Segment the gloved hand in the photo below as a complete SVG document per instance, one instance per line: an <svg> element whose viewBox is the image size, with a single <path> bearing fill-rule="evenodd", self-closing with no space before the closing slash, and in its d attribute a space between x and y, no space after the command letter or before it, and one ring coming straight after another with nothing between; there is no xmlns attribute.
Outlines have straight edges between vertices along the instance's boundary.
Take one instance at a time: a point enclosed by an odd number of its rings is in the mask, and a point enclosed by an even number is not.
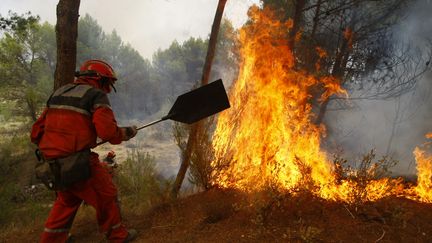
<svg viewBox="0 0 432 243"><path fill-rule="evenodd" d="M128 127L122 127L120 128L123 135L123 139L122 139L123 141L127 141L134 137L137 133L137 127L135 126L132 126Z"/></svg>
<svg viewBox="0 0 432 243"><path fill-rule="evenodd" d="M115 164L116 164L115 159L116 155L114 151L110 151L103 160L105 162L109 165L112 166Z"/></svg>
<svg viewBox="0 0 432 243"><path fill-rule="evenodd" d="M106 156L101 163L103 167L107 170L109 174L113 176L114 174L114 169L118 167L117 163L115 160L116 155L114 151L110 151Z"/></svg>

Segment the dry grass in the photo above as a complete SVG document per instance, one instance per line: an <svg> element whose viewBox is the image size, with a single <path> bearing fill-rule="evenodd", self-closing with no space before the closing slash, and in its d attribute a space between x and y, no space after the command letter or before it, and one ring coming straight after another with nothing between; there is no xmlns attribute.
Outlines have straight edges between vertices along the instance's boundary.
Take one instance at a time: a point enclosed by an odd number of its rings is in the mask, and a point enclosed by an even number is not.
<svg viewBox="0 0 432 243"><path fill-rule="evenodd" d="M156 172L155 165L155 158L148 153L138 151L140 150L132 149L134 150L129 151L127 161L122 162L117 169L114 179L118 186L121 199L124 206L128 208L132 208L136 211L144 212L152 206L166 200L168 195L168 191L170 188L170 181L165 179Z"/></svg>
<svg viewBox="0 0 432 243"><path fill-rule="evenodd" d="M197 134L196 139L193 143L194 145L189 163L190 163L189 170L189 176L188 178L189 182L198 187L207 190L211 188L211 178L213 169L211 164L215 159L211 138L212 134L212 130L214 126L214 117L213 117L200 121L199 127L201 128ZM174 138L179 149L181 154L184 154L186 152L186 148L188 137L190 130L190 126L179 123L175 123L173 127L173 132Z"/></svg>
<svg viewBox="0 0 432 243"><path fill-rule="evenodd" d="M376 154L374 150L371 150L370 152L364 155L360 161L357 166L347 166L347 161L339 156L335 156L333 162L335 166L335 172L337 181L346 180L351 181L354 187L352 193L351 197L353 199L352 204L357 205L361 205L368 201L369 197L367 187L372 181L381 179L387 177L391 175L390 169L395 166L398 162L390 157L384 155L381 159L376 159ZM392 188L391 181L388 181L388 187Z"/></svg>

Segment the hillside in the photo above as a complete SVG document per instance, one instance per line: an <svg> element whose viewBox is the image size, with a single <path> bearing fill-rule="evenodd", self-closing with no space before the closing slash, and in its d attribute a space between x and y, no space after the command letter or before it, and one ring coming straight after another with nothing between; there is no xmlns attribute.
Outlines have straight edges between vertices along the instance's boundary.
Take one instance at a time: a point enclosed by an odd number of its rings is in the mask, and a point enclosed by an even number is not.
<svg viewBox="0 0 432 243"><path fill-rule="evenodd" d="M388 198L356 207L327 201L306 195L299 196L262 194L263 195L246 195L237 191L214 189L186 197L174 202L161 204L143 214L138 214L124 209L125 216L127 225L133 225L140 233L137 242L432 242L432 225L430 221L432 217L432 205L419 203L401 198ZM79 212L72 231L76 242L105 242L102 235L95 233L97 228L92 209L84 207ZM3 242L36 242L42 227L41 223L37 223L27 230L20 229L10 230L4 237Z"/></svg>

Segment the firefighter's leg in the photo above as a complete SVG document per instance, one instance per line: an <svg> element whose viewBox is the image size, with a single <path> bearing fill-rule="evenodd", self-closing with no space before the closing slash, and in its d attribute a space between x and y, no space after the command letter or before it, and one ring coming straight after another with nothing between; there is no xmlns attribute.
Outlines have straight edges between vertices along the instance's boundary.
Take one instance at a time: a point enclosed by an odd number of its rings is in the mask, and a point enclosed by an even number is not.
<svg viewBox="0 0 432 243"><path fill-rule="evenodd" d="M96 209L96 214L100 230L104 233L111 242L122 242L128 237L128 232L122 222L117 197L117 190L112 180L112 176L108 172L100 163L98 159L92 159L91 166L91 178L86 183L85 190L74 190L74 193Z"/></svg>
<svg viewBox="0 0 432 243"><path fill-rule="evenodd" d="M40 240L41 243L50 243L65 242L68 236L69 231L71 227L75 216L78 209L81 204L82 200L74 195L68 191L57 192L57 198L51 210L47 220L46 220L44 232L42 234Z"/></svg>

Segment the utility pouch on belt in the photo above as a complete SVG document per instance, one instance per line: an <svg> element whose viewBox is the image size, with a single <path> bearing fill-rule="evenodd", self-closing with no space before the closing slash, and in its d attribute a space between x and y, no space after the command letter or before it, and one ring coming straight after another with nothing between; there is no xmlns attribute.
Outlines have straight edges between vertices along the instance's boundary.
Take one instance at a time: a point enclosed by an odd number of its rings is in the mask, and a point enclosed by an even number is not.
<svg viewBox="0 0 432 243"><path fill-rule="evenodd" d="M75 153L67 157L50 160L46 160L37 149L36 154L39 160L35 167L36 176L48 189L53 190L64 190L76 182L88 179L90 176L90 150L86 149Z"/></svg>

